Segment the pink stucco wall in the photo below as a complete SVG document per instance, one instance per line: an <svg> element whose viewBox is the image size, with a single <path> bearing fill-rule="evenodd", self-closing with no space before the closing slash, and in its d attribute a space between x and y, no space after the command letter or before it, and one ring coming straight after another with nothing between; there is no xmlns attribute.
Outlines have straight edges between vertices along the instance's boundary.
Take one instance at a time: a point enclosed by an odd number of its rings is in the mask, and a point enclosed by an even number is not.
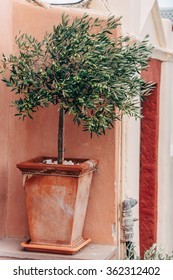
<svg viewBox="0 0 173 280"><path fill-rule="evenodd" d="M9 95L7 94L7 90L5 86L0 82L0 126L1 130L0 135L0 237L3 237L5 235L6 219L7 200L8 184L8 169L9 135ZM12 1L0 1L0 53L6 51L7 54L11 52L12 48Z"/></svg>
<svg viewBox="0 0 173 280"><path fill-rule="evenodd" d="M5 231L8 237L28 236L28 225L26 216L24 192L22 185L22 176L20 172L16 167L16 163L26 160L39 155L56 155L57 131L57 108L52 106L48 109L44 109L35 114L33 120L28 119L23 122L18 120L14 115L15 109L11 107L9 113L9 97L7 90L0 83L1 95L1 106L5 121L0 120L4 137L0 136L0 143L1 155L3 152L4 162L1 157L1 167L0 176L3 177L1 190L0 203L6 211L6 214L0 212L5 222L4 229L2 235ZM91 140L88 134L72 124L71 117L67 116L66 121L66 136L65 149L67 157L74 157L95 158L99 160L99 171L95 173L93 181L84 231L84 236L91 238L93 242L115 244L115 237L112 232L112 226L117 223L116 191L115 186L115 176L116 172L115 167L115 130L109 131L101 138L94 137ZM47 10L21 0L13 1L12 18L9 14L8 20L9 20L7 28L1 36L1 40L0 51L5 53L11 51L11 40L19 31L31 33L38 38L42 37L46 30L51 30L53 26L60 21L61 15L64 10L63 8L54 8ZM83 13L83 11L72 9L65 12L70 14L74 17ZM2 43L2 36L7 40L6 44ZM11 35L8 42L6 37L7 33ZM10 99L15 98L11 94ZM5 202L8 195L7 203ZM8 27L11 27L10 31Z"/></svg>

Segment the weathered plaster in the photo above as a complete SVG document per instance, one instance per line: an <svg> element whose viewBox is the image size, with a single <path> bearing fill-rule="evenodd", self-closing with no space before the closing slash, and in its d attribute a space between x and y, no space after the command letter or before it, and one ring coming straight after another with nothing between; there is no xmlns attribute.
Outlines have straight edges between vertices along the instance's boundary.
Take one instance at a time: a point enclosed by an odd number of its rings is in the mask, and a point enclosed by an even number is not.
<svg viewBox="0 0 173 280"><path fill-rule="evenodd" d="M65 148L67 157L74 157L95 158L99 160L98 172L94 174L93 183L91 189L87 215L84 230L84 236L92 238L92 242L114 244L118 241L112 234L112 224L117 224L117 190L115 187L116 176L115 178L115 145L116 129L107 132L106 135L100 138L96 137L90 138L89 134L85 133L79 128L72 124L72 118L67 115L66 122L66 137ZM8 125L8 119L10 124L9 139L10 137L9 153L6 157L9 173L8 190L7 219L6 217L7 233L7 237L20 237L28 236L28 225L26 215L25 200L24 191L22 185L22 175L16 167L16 163L32 158L39 155L56 155L57 131L57 122L58 114L57 109L51 105L49 109L43 109L36 113L33 120L28 119L23 122L14 117L15 108L11 108L10 116L5 119ZM83 15L85 9L67 8L62 7L47 9L37 6L21 0L17 0L13 2L13 13L12 17L13 33L13 39L20 29L23 32L28 32L41 39L46 31L51 31L54 25L60 22L62 13L65 12L73 17ZM99 13L88 10L88 13L94 17L98 17ZM8 111L9 103L5 100L3 105ZM11 100L16 97L12 94L10 96ZM2 51L7 51L4 45ZM8 185L5 179L4 184ZM2 146L2 150L4 148L4 142Z"/></svg>
<svg viewBox="0 0 173 280"><path fill-rule="evenodd" d="M156 84L152 94L146 99L148 100L142 102L143 112L144 117L141 122L141 151L140 149L141 157L140 164L141 168L140 175L140 203L139 207L140 229L140 241L141 255L143 255L144 250L149 249L153 244L157 242L157 233L158 211L158 144L159 130L160 96L160 88L161 66L161 62L156 60L151 60L150 67L148 71L143 73L143 76L145 79L154 81Z"/></svg>
<svg viewBox="0 0 173 280"><path fill-rule="evenodd" d="M1 151L0 162L0 237L3 237L6 233L6 223L7 209L8 187L8 176L9 178L8 162L10 154L9 151L9 144L10 140L9 135L9 114L10 112L8 91L0 80L0 99L1 97L0 106L0 125L1 129L0 138L0 147ZM11 19L12 11L12 1L0 1L0 10L1 14L0 19L0 39L1 37L0 46L0 53L6 51L7 54L12 51L12 17Z"/></svg>

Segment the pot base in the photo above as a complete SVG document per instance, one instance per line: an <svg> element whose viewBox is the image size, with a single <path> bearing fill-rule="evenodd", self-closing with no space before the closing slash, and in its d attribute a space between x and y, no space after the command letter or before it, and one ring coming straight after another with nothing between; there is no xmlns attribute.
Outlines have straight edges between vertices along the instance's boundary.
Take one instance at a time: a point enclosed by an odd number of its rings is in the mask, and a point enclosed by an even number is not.
<svg viewBox="0 0 173 280"><path fill-rule="evenodd" d="M26 241L21 243L22 248L28 251L42 252L51 253L61 254L72 255L79 251L82 248L90 242L91 242L91 239L89 238L87 239L82 239L73 245L71 246L62 245L62 246L38 244L35 244L31 243L31 240Z"/></svg>

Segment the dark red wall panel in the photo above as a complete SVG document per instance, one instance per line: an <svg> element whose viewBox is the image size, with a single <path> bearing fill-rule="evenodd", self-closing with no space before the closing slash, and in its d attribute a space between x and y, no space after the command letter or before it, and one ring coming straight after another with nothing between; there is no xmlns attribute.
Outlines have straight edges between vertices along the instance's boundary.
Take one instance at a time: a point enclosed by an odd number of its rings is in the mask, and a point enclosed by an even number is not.
<svg viewBox="0 0 173 280"><path fill-rule="evenodd" d="M158 187L158 149L159 127L159 111L160 89L160 84L161 62L157 60L151 59L150 66L147 72L142 73L142 76L147 80L156 82L156 86L152 94L146 99L148 100L142 102L143 113L143 117L141 123L141 148L140 155L141 153L140 185L139 213L140 219L140 247L141 255L143 255L144 250L149 249L157 240L157 209Z"/></svg>

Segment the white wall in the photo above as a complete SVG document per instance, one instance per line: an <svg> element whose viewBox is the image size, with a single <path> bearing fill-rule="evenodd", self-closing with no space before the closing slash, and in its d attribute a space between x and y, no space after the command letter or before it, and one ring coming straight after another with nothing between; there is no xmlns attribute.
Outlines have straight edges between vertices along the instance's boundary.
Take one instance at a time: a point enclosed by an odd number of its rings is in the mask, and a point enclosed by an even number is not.
<svg viewBox="0 0 173 280"><path fill-rule="evenodd" d="M158 195L158 243L161 247L165 248L165 251L169 251L173 250L173 205L172 201L173 195L173 63L172 58L169 54L167 57L167 61L162 62L161 78L160 99L160 116L159 139L159 158ZM173 36L172 27L170 21L166 19L162 20L165 37L166 41L166 45L168 50L173 51Z"/></svg>
<svg viewBox="0 0 173 280"><path fill-rule="evenodd" d="M132 208L133 217L139 219L139 185L140 163L140 119L136 120L132 118L124 117L122 124L122 196L123 200L129 198L134 198L138 200L138 204ZM135 250L139 255L139 220L134 223L134 234Z"/></svg>
<svg viewBox="0 0 173 280"><path fill-rule="evenodd" d="M159 182L158 193L158 244L165 248L166 252L167 251L173 250L173 205L172 201L173 197L173 156L170 155L171 135L171 128L173 116L173 100L171 97L173 93L173 64L169 62L162 62L162 70L160 98L160 118L159 141L159 174L158 178Z"/></svg>

